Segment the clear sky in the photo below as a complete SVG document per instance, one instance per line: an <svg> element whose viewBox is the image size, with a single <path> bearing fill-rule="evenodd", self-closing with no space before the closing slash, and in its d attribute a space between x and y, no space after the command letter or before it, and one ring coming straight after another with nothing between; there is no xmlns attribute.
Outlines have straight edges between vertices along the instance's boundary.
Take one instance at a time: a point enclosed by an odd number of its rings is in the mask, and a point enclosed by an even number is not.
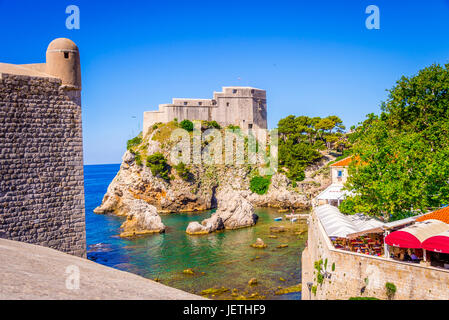
<svg viewBox="0 0 449 320"><path fill-rule="evenodd" d="M403 0L339 1L243 1L101 1L32 1L0 0L0 62L15 63L45 62L46 47L53 38L66 37L72 39L80 48L82 68L82 99L84 150L85 164L120 163L127 140L141 132L143 111L156 109L158 104L170 102L172 97L211 98L213 91L220 91L222 86L252 86L267 90L269 127L275 127L279 119L289 115L325 116L332 114L340 116L347 127L362 121L367 113L379 111L380 102L386 99L387 92L402 75L413 75L420 69L433 63L449 63L449 0L407 1ZM366 7L372 4L380 8L380 30L369 30L365 27ZM65 25L67 5L76 4L80 10L80 30L68 30Z"/></svg>

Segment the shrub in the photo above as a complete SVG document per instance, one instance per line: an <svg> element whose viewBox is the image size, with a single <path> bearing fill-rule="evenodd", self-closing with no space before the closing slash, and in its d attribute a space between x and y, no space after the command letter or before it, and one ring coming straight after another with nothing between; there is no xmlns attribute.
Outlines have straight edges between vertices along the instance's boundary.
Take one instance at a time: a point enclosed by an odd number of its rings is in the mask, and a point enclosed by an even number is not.
<svg viewBox="0 0 449 320"><path fill-rule="evenodd" d="M335 263L333 263L332 266L332 271L335 271Z"/></svg>
<svg viewBox="0 0 449 320"><path fill-rule="evenodd" d="M179 163L179 164L175 166L177 173L183 180L187 181L190 179L191 175L191 174L186 165L182 162Z"/></svg>
<svg viewBox="0 0 449 320"><path fill-rule="evenodd" d="M137 152L134 154L135 158L135 163L139 166L143 165L142 164L141 154L138 152Z"/></svg>
<svg viewBox="0 0 449 320"><path fill-rule="evenodd" d="M165 158L162 153L154 153L154 154L147 157L146 166L150 168L152 173L154 176L158 176L166 180L169 180L169 166L166 159Z"/></svg>
<svg viewBox="0 0 449 320"><path fill-rule="evenodd" d="M193 131L194 126L192 121L186 119L186 120L181 121L180 123L180 127L190 132Z"/></svg>
<svg viewBox="0 0 449 320"><path fill-rule="evenodd" d="M312 286L311 290L314 295L316 295L317 290L317 286Z"/></svg>
<svg viewBox="0 0 449 320"><path fill-rule="evenodd" d="M253 192L261 195L266 193L268 190L269 186L271 182L271 176L265 177L260 176L256 176L251 179L250 184L250 190Z"/></svg>
<svg viewBox="0 0 449 320"><path fill-rule="evenodd" d="M386 292L388 299L392 299L393 298L395 294L397 289L395 285L393 283L387 282L385 285Z"/></svg>
<svg viewBox="0 0 449 320"><path fill-rule="evenodd" d="M240 127L238 126L233 125L229 125L227 128L231 130L240 130Z"/></svg>
<svg viewBox="0 0 449 320"><path fill-rule="evenodd" d="M129 150L133 147L138 145L141 144L142 140L140 133L139 135L134 138L127 141L127 150Z"/></svg>
<svg viewBox="0 0 449 320"><path fill-rule="evenodd" d="M221 126L214 120L212 121L203 121L202 124L202 129L205 130L210 128L221 129Z"/></svg>

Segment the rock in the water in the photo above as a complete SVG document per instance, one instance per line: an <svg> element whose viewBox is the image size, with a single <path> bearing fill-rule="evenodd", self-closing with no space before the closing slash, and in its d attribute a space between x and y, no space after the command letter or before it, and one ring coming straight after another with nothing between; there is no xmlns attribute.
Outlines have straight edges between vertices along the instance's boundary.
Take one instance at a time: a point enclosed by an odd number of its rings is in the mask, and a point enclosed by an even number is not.
<svg viewBox="0 0 449 320"><path fill-rule="evenodd" d="M221 193L217 198L218 202L218 208L215 214L220 216L226 229L236 229L251 226L257 224L258 216L254 212L254 206L245 198L238 192L231 190L227 190Z"/></svg>
<svg viewBox="0 0 449 320"><path fill-rule="evenodd" d="M131 209L128 214L127 220L123 223L121 227L124 231L119 235L122 237L130 237L138 235L148 234L153 233L160 233L165 231L165 226L157 212L156 208L142 200L133 200L130 204Z"/></svg>
<svg viewBox="0 0 449 320"><path fill-rule="evenodd" d="M218 209L211 217L202 221L201 224L197 222L190 222L186 230L187 234L205 234L224 229L236 229L251 226L257 223L258 217L254 212L254 208L252 204L238 193L231 191L227 193L228 197L223 197L218 200Z"/></svg>
<svg viewBox="0 0 449 320"><path fill-rule="evenodd" d="M266 248L267 246L261 238L257 238L256 242L253 244L251 244L252 247L257 248Z"/></svg>

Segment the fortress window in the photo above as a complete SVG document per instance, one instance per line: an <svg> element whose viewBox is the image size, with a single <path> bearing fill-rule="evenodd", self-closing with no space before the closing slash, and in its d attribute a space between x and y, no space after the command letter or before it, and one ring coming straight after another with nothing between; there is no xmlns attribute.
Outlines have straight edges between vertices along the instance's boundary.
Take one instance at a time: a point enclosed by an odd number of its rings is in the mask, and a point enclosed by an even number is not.
<svg viewBox="0 0 449 320"><path fill-rule="evenodd" d="M64 58L67 59L69 58L69 53L68 52L64 52Z"/></svg>
<svg viewBox="0 0 449 320"><path fill-rule="evenodd" d="M237 93L237 89L233 89L232 93L233 91L233 94Z"/></svg>
<svg viewBox="0 0 449 320"><path fill-rule="evenodd" d="M197 103L199 104L200 107L202 104L202 102Z"/></svg>
<svg viewBox="0 0 449 320"><path fill-rule="evenodd" d="M251 94L254 94L254 89L251 89Z"/></svg>
<svg viewBox="0 0 449 320"><path fill-rule="evenodd" d="M227 101L226 106L230 106L230 103L228 102Z"/></svg>
<svg viewBox="0 0 449 320"><path fill-rule="evenodd" d="M188 103L189 102L184 102L185 107Z"/></svg>

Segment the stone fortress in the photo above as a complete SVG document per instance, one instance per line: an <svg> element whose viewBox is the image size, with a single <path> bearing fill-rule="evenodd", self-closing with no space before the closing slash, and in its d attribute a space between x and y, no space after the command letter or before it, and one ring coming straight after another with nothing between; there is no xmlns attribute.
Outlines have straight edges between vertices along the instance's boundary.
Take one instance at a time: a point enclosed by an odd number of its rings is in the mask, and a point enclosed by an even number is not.
<svg viewBox="0 0 449 320"><path fill-rule="evenodd" d="M161 104L158 111L145 111L143 117L143 133L145 134L150 127L156 123L164 123L172 121L176 119L179 121L186 120L201 120L210 121L215 120L222 126L234 125L238 126L245 131L252 129L267 129L267 112L266 91L250 87L223 87L223 92L214 92L212 99L188 99L174 98L171 104Z"/></svg>
<svg viewBox="0 0 449 320"><path fill-rule="evenodd" d="M86 257L85 214L84 197L83 152L81 112L81 81L80 58L78 47L71 40L60 38L50 43L46 52L46 63L19 65L0 63L0 237L49 247L78 256Z"/></svg>

